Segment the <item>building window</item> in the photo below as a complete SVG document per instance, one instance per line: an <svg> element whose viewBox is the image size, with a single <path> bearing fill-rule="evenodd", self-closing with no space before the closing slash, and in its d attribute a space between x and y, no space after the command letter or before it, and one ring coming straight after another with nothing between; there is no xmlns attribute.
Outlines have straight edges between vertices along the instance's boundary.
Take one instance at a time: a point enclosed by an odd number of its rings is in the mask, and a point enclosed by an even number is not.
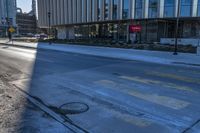
<svg viewBox="0 0 200 133"><path fill-rule="evenodd" d="M181 0L180 6L181 4L181 9L180 16L184 17L188 17L191 16L192 0Z"/></svg>
<svg viewBox="0 0 200 133"><path fill-rule="evenodd" d="M123 10L122 15L123 20L124 19L128 19L129 17L129 12L130 12L129 8L130 4L130 0L123 0L123 8L122 12Z"/></svg>
<svg viewBox="0 0 200 133"><path fill-rule="evenodd" d="M113 20L116 20L117 18L118 12L117 14L118 6L118 0L113 0Z"/></svg>
<svg viewBox="0 0 200 133"><path fill-rule="evenodd" d="M165 0L164 7L164 16L167 17L174 17L175 13L175 1L173 0Z"/></svg>
<svg viewBox="0 0 200 133"><path fill-rule="evenodd" d="M158 0L149 0L149 18L156 18L158 15Z"/></svg>
<svg viewBox="0 0 200 133"><path fill-rule="evenodd" d="M143 5L143 0L136 0L135 3L136 1L135 6L135 18L137 18L138 19L143 17L143 10L142 10L144 3Z"/></svg>
<svg viewBox="0 0 200 133"><path fill-rule="evenodd" d="M105 14L104 13L105 20L108 20L109 16L109 0L105 0L104 7L104 12Z"/></svg>
<svg viewBox="0 0 200 133"><path fill-rule="evenodd" d="M198 0L198 10L197 15L200 16L200 0Z"/></svg>

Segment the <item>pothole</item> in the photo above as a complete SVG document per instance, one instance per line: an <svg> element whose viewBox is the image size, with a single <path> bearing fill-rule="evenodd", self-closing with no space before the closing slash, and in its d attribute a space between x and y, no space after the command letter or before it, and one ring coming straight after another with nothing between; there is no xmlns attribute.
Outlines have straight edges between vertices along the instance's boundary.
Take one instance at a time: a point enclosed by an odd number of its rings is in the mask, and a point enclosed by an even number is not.
<svg viewBox="0 0 200 133"><path fill-rule="evenodd" d="M87 104L79 102L69 102L71 103L67 103L62 105L58 108L54 107L49 107L52 109L56 112L61 114L63 115L76 114L80 114L88 111L89 110L89 106Z"/></svg>

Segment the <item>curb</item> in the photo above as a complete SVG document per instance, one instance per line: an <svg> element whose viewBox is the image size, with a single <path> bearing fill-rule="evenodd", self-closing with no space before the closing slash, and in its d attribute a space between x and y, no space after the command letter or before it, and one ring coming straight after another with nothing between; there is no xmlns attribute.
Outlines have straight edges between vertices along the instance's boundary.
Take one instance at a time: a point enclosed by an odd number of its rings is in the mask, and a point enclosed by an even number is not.
<svg viewBox="0 0 200 133"><path fill-rule="evenodd" d="M0 43L0 45L7 46L16 47L30 49L38 49L34 47L29 46L31 47L27 46L25 46L14 44L12 44Z"/></svg>
<svg viewBox="0 0 200 133"><path fill-rule="evenodd" d="M185 62L181 62L177 61L177 62L172 60L170 61L166 61L166 63L160 62L153 62L149 60L141 60L136 58L134 59L129 58L117 57L102 55L100 55L96 54L98 55L88 53L84 53L71 51L72 54L73 53L77 53L81 54L90 55L102 57L112 58L125 60L138 61L153 63L167 65L183 66L187 67L189 66L191 67L200 68L200 64L192 63ZM50 49L46 48L42 48L42 47L37 48L32 46L27 46L26 44L26 46L15 44L0 43L0 45L7 46L22 48L31 49L37 49L48 50L57 51L66 52L70 52L70 51L61 50L57 49L49 48Z"/></svg>

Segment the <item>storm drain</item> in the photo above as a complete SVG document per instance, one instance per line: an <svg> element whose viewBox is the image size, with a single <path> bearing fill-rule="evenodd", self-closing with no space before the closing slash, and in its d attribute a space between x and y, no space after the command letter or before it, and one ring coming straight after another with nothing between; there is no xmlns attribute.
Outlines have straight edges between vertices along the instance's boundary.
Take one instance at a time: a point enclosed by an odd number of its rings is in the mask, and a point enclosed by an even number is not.
<svg viewBox="0 0 200 133"><path fill-rule="evenodd" d="M89 106L87 104L79 102L70 102L72 103L67 103L62 105L61 107L60 105L60 110L62 110L62 111L65 115L70 114L78 114L86 112L89 110Z"/></svg>
<svg viewBox="0 0 200 133"><path fill-rule="evenodd" d="M48 107L50 108L56 112L63 115L76 114L80 114L88 111L89 110L89 106L87 104L79 102L69 102L71 103L66 103L60 106L59 108L55 107Z"/></svg>

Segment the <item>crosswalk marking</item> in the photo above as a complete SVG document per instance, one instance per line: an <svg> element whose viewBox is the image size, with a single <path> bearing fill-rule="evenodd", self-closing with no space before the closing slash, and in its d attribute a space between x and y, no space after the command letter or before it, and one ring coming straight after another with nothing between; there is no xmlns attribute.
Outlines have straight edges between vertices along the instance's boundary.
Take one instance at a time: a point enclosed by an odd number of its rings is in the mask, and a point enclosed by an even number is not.
<svg viewBox="0 0 200 133"><path fill-rule="evenodd" d="M200 79L196 79L182 76L180 76L173 74L166 73L156 72L148 72L145 74L156 76L165 78L169 78L177 80L186 82L191 83L193 83L200 84Z"/></svg>
<svg viewBox="0 0 200 133"><path fill-rule="evenodd" d="M127 87L123 85L110 80L98 80L100 81L96 81L95 84L102 85L100 86L106 87L117 90L118 91L125 94L129 94L130 95L146 101L160 105L176 110L182 109L188 106L191 103L181 100L170 97L165 96L156 94L147 94L136 91L136 89L132 88L127 88Z"/></svg>
<svg viewBox="0 0 200 133"><path fill-rule="evenodd" d="M121 80L122 79L128 80L141 83L151 85L158 85L162 87L165 87L175 89L187 91L198 93L192 89L192 88L184 86L181 86L171 83L164 82L156 80L142 78L135 76L120 76Z"/></svg>

